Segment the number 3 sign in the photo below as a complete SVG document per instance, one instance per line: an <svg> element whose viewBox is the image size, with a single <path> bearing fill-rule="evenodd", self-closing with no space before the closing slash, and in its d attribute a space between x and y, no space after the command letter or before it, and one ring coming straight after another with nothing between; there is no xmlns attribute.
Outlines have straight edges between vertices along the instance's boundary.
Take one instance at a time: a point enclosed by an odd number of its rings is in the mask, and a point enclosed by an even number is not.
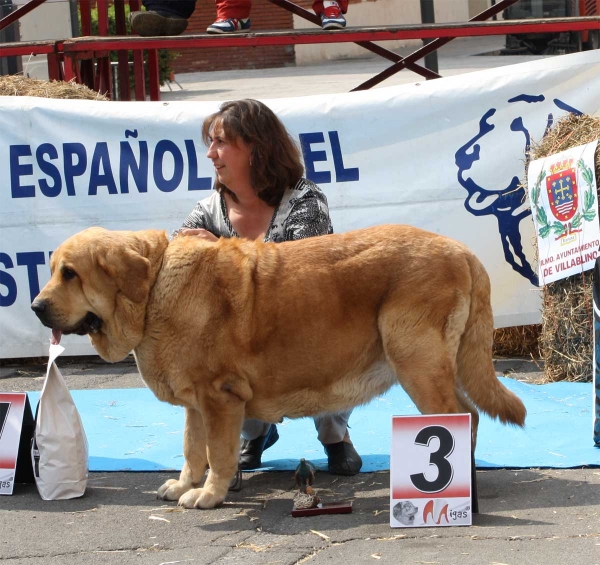
<svg viewBox="0 0 600 565"><path fill-rule="evenodd" d="M471 487L471 414L456 414L454 415L396 416L392 418L392 437L390 487L390 526L395 527L407 527L472 525Z"/></svg>

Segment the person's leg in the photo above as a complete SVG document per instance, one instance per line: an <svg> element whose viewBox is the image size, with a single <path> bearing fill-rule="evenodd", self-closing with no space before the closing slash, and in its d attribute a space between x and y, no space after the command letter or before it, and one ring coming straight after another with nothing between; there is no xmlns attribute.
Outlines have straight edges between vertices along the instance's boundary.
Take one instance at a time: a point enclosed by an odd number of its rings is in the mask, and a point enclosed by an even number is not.
<svg viewBox="0 0 600 565"><path fill-rule="evenodd" d="M315 426L318 432L318 439L323 445L328 458L328 468L330 473L342 475L354 475L358 473L362 466L362 460L356 451L350 439L348 432L348 420L352 411L345 412L321 416L314 418Z"/></svg>
<svg viewBox="0 0 600 565"><path fill-rule="evenodd" d="M188 23L188 19L193 13L195 8L196 0L143 0L143 4L146 10L134 12L130 13L130 21L133 31L142 36L161 36L180 35L187 27Z"/></svg>
<svg viewBox="0 0 600 565"><path fill-rule="evenodd" d="M346 26L346 21L343 15L347 12L349 0L313 0L313 10L321 19L321 27L326 30L341 29Z"/></svg>
<svg viewBox="0 0 600 565"><path fill-rule="evenodd" d="M193 13L195 9L196 0L142 0L143 5L147 11L155 11L163 15L172 16L188 19Z"/></svg>
<svg viewBox="0 0 600 565"><path fill-rule="evenodd" d="M240 449L239 464L239 468L243 470L247 470L259 468L262 464L261 458L263 451L272 446L279 438L276 425L267 423L256 419L246 419L243 424L241 436L243 441Z"/></svg>
<svg viewBox="0 0 600 565"><path fill-rule="evenodd" d="M207 28L207 33L231 33L235 32L246 31L250 29L250 20L251 0L215 0L217 9L217 16L216 21Z"/></svg>
<svg viewBox="0 0 600 565"><path fill-rule="evenodd" d="M245 19L250 16L251 4L251 0L215 0L217 11L217 20L222 19L234 18L237 19Z"/></svg>

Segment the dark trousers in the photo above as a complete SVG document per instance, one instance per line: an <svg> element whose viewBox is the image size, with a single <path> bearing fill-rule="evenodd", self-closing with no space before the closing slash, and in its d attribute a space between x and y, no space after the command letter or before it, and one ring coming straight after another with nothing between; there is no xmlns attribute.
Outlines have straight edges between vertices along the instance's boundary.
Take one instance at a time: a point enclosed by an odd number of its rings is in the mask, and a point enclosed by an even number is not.
<svg viewBox="0 0 600 565"><path fill-rule="evenodd" d="M144 7L148 10L156 11L165 14L182 17L188 19L195 10L196 0L142 0Z"/></svg>

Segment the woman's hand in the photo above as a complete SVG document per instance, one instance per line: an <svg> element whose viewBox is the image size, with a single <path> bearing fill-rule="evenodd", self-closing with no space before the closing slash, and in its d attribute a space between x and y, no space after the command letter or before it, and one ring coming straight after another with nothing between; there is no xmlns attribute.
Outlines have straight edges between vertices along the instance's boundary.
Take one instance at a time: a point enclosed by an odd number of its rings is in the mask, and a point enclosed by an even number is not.
<svg viewBox="0 0 600 565"><path fill-rule="evenodd" d="M209 241L217 241L218 237L208 231L204 229L194 229L182 228L179 232L179 236L194 236Z"/></svg>

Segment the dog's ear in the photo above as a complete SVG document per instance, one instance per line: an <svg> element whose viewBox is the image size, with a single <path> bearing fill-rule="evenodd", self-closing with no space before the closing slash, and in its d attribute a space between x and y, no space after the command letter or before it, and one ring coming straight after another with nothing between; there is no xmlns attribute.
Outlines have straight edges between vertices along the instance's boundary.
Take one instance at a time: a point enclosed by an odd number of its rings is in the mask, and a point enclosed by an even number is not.
<svg viewBox="0 0 600 565"><path fill-rule="evenodd" d="M100 267L111 279L115 281L120 291L130 300L135 303L143 303L148 297L150 286L150 261L134 249L123 246L115 246L103 255L99 255L97 259Z"/></svg>

